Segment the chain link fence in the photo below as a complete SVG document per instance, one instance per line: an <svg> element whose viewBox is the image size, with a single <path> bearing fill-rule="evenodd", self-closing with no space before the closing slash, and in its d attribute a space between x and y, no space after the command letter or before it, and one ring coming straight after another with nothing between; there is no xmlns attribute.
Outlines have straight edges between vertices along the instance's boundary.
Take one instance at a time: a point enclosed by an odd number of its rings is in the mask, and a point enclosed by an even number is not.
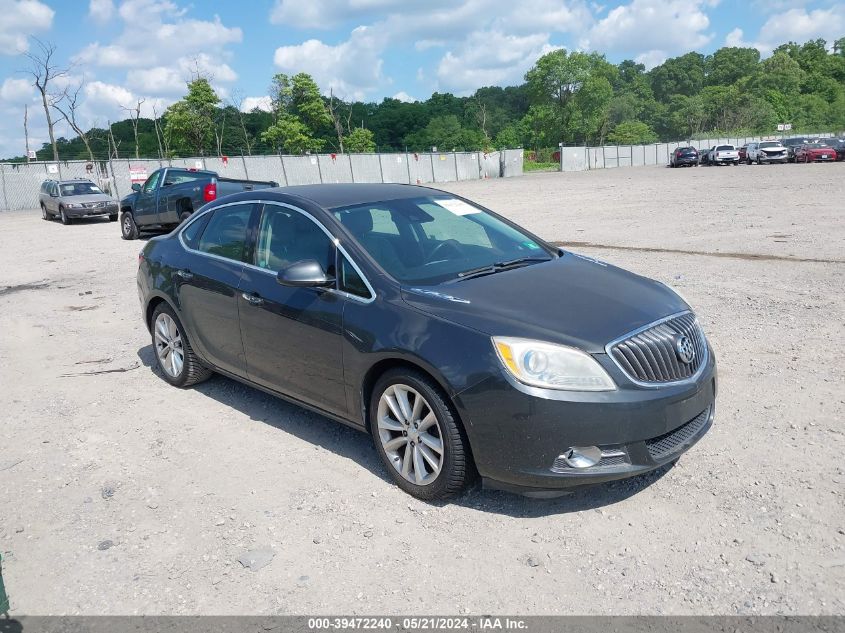
<svg viewBox="0 0 845 633"><path fill-rule="evenodd" d="M97 183L104 191L118 198L129 194L133 182L141 182L156 169L169 166L218 172L220 177L278 182L282 186L322 183L392 183L423 184L517 176L522 175L523 149L490 152L462 152L359 154L326 154L299 156L249 156L184 158L168 160L148 159L117 159L105 161L79 161L12 163L0 163L0 210L30 209L39 207L39 193L42 182L47 179L59 180L85 178Z"/></svg>
<svg viewBox="0 0 845 633"><path fill-rule="evenodd" d="M691 146L701 150L709 149L718 145L733 145L738 148L749 143L764 140L779 140L772 137L725 137L696 140L692 140L644 145L619 145L595 147L560 147L560 170L565 172L622 167L657 165L668 165L671 154L676 148ZM811 138L830 138L837 135L827 132L797 136Z"/></svg>

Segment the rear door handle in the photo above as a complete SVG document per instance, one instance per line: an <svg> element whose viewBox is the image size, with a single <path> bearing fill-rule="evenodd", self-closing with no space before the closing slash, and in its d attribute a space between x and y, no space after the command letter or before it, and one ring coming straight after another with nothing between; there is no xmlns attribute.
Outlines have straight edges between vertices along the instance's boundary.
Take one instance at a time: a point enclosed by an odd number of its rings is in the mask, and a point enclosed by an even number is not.
<svg viewBox="0 0 845 633"><path fill-rule="evenodd" d="M252 306L259 306L264 304L264 300L259 296L255 294L246 293L242 293L242 297Z"/></svg>
<svg viewBox="0 0 845 633"><path fill-rule="evenodd" d="M190 271L186 270L177 270L176 273L179 277L185 280L190 280L195 276Z"/></svg>

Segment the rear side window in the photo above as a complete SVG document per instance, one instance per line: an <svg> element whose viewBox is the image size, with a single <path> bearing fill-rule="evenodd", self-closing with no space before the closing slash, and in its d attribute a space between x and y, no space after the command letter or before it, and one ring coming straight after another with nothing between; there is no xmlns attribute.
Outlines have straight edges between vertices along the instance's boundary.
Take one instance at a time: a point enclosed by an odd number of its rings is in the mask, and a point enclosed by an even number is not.
<svg viewBox="0 0 845 633"><path fill-rule="evenodd" d="M246 241L247 229L252 211L252 204L227 206L215 210L200 238L197 249L206 253L237 261L243 260Z"/></svg>

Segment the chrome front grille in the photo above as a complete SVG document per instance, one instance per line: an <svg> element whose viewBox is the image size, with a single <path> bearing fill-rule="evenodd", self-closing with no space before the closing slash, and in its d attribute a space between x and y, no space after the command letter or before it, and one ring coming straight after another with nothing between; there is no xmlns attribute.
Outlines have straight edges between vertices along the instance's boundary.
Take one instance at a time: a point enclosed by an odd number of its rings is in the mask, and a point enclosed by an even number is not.
<svg viewBox="0 0 845 633"><path fill-rule="evenodd" d="M692 378L706 363L708 354L706 341L695 316L690 312L684 312L667 318L636 331L608 345L608 353L615 362L633 381L641 384L654 385L681 381ZM691 347L693 353L692 358L688 363L683 360L683 347L686 342L687 353Z"/></svg>

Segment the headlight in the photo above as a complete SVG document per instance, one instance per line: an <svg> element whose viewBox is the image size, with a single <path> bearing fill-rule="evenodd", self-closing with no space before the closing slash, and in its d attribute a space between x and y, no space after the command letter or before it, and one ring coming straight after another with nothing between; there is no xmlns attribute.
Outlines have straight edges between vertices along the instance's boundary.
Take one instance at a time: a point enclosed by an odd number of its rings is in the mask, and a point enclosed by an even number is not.
<svg viewBox="0 0 845 633"><path fill-rule="evenodd" d="M73 203L70 203L66 204L67 208L79 208L83 206L80 204Z"/></svg>
<svg viewBox="0 0 845 633"><path fill-rule="evenodd" d="M528 385L557 390L582 391L607 391L616 389L616 385L608 374L592 356L575 348L527 339L504 337L493 337L493 343L500 360L508 372L519 381Z"/></svg>

